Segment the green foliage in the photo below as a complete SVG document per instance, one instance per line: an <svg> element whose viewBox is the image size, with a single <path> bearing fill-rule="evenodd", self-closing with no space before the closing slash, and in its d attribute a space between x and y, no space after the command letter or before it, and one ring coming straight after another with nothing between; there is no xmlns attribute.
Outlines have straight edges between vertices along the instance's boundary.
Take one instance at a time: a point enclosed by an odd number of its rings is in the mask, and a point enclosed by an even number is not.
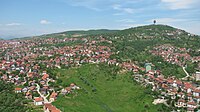
<svg viewBox="0 0 200 112"><path fill-rule="evenodd" d="M199 45L200 40L199 36L189 36L187 32L169 26L163 25L147 25L149 26L144 26L123 30L119 32L114 35L107 36L107 38L112 40L113 42L114 47L114 51L120 53L111 56L112 59L116 59L120 62L132 60L133 61L137 61L140 66L143 67L144 63L149 62L153 63L155 65L155 69L158 69L162 71L162 72L165 76L169 76L173 75L179 77L183 77L186 75L185 74L181 67L176 65L164 62L164 61L161 57L152 55L148 52L155 46L156 46L164 44L170 44L174 46L181 47L185 47L186 49L190 48L191 49L189 53L193 55L197 55L200 54L196 51L200 48L200 43ZM187 69L190 73L194 73L196 66L197 65L193 63L189 63ZM168 33L174 35L167 35Z"/></svg>
<svg viewBox="0 0 200 112"><path fill-rule="evenodd" d="M159 105L158 107L152 104L153 99L151 95L146 93L152 93L148 88L148 90L132 80L130 73L119 74L120 69L117 67L104 64L97 65L95 64L88 64L82 66L79 68L72 68L65 70L58 69L54 71L57 75L62 81L63 85L65 84L69 86L70 83L74 83L82 89L80 90L76 90L70 95L64 96L60 95L57 100L53 104L57 107L63 111L66 111L77 112L75 111L84 112L94 111L99 112L117 111L132 112L141 112L143 111L154 112L158 109L164 110Z"/></svg>
<svg viewBox="0 0 200 112"><path fill-rule="evenodd" d="M186 65L187 63L186 71L189 73L195 73L197 71L193 68L197 68L198 67L198 63L187 62Z"/></svg>
<svg viewBox="0 0 200 112"><path fill-rule="evenodd" d="M13 86L10 84L8 84L2 81L0 81L0 85L4 85L2 86L0 86L0 112L24 112L30 110L30 108L26 107L27 106L23 105L27 103L26 99L23 98L25 97L21 94L15 94L13 90L14 90Z"/></svg>

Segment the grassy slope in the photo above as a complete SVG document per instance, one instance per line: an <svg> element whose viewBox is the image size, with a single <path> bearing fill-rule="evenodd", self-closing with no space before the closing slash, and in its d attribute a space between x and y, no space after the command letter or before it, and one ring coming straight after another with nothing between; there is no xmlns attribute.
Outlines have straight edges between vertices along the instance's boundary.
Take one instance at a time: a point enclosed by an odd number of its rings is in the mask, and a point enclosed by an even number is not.
<svg viewBox="0 0 200 112"><path fill-rule="evenodd" d="M158 107L154 105L152 105L153 98L144 92L145 88L144 88L133 82L130 76L130 74L118 74L115 79L113 79L108 67L104 69L103 70L101 66L95 65L85 65L80 68L76 69L74 68L67 70L60 70L56 72L59 77L63 82L63 85L67 85L73 82L75 83L83 89L77 92L72 95L64 96L59 96L57 101L54 104L59 108L65 112L67 111L74 112L94 112L92 111L101 112L123 112L121 111L128 112L139 112L144 111L153 112L157 111ZM92 92L92 88L96 88L97 92ZM80 78L80 76L85 79L84 80L83 82ZM144 105L148 105L147 109ZM87 83L84 82L86 81Z"/></svg>

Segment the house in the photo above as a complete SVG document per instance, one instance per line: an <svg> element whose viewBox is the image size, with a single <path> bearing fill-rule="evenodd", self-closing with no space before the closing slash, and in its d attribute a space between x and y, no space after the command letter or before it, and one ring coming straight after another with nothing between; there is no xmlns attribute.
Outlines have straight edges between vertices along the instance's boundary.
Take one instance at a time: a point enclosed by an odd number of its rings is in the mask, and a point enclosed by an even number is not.
<svg viewBox="0 0 200 112"><path fill-rule="evenodd" d="M179 107L186 107L187 105L186 106L186 101L183 99L179 99L176 105L174 106Z"/></svg>
<svg viewBox="0 0 200 112"><path fill-rule="evenodd" d="M189 102L187 102L187 107L189 108L193 108L193 109L197 108L197 104L195 102L191 101Z"/></svg>
<svg viewBox="0 0 200 112"><path fill-rule="evenodd" d="M182 92L180 92L176 95L180 98L185 98L185 94Z"/></svg>
<svg viewBox="0 0 200 112"><path fill-rule="evenodd" d="M50 103L45 103L43 107L44 111L45 112L62 112Z"/></svg>
<svg viewBox="0 0 200 112"><path fill-rule="evenodd" d="M184 82L184 88L188 94L189 93L192 92L193 87L194 88L191 83L188 82Z"/></svg>
<svg viewBox="0 0 200 112"><path fill-rule="evenodd" d="M71 87L66 87L66 88L61 90L61 93L65 95L65 94L69 94L71 91Z"/></svg>
<svg viewBox="0 0 200 112"><path fill-rule="evenodd" d="M146 72L150 71L151 69L151 65L153 64L149 63L145 63L145 68Z"/></svg>
<svg viewBox="0 0 200 112"><path fill-rule="evenodd" d="M22 92L26 93L28 90L28 88L26 87L22 89Z"/></svg>
<svg viewBox="0 0 200 112"><path fill-rule="evenodd" d="M42 97L37 97L35 98L34 99L34 105L38 105L37 106L39 105L43 105L44 101Z"/></svg>
<svg viewBox="0 0 200 112"><path fill-rule="evenodd" d="M200 89L195 89L193 92L193 96L197 96L196 97L200 96Z"/></svg>
<svg viewBox="0 0 200 112"><path fill-rule="evenodd" d="M32 94L29 92L27 92L25 98L30 99L32 99Z"/></svg>
<svg viewBox="0 0 200 112"><path fill-rule="evenodd" d="M81 89L73 83L70 84L71 89L75 90L76 89Z"/></svg>
<svg viewBox="0 0 200 112"><path fill-rule="evenodd" d="M192 94L193 93L188 93L187 95L187 99L190 100L192 100L193 99Z"/></svg>
<svg viewBox="0 0 200 112"><path fill-rule="evenodd" d="M195 112L194 109L195 108L187 108L187 112Z"/></svg>
<svg viewBox="0 0 200 112"><path fill-rule="evenodd" d="M51 102L55 101L57 97L58 94L55 92L53 92L50 96L50 100L49 98L50 102Z"/></svg>
<svg viewBox="0 0 200 112"><path fill-rule="evenodd" d="M195 77L196 77L196 81L199 81L200 79L200 72L196 72Z"/></svg>
<svg viewBox="0 0 200 112"><path fill-rule="evenodd" d="M21 93L22 92L22 88L15 88L15 93Z"/></svg>
<svg viewBox="0 0 200 112"><path fill-rule="evenodd" d="M49 75L48 74L44 74L42 77L42 80L47 80L48 77L49 79Z"/></svg>
<svg viewBox="0 0 200 112"><path fill-rule="evenodd" d="M47 94L47 92L48 88L47 90L44 86L43 88L40 88L41 95L42 94Z"/></svg>
<svg viewBox="0 0 200 112"><path fill-rule="evenodd" d="M200 96L195 96L194 99L194 101L198 103L199 105L200 101Z"/></svg>

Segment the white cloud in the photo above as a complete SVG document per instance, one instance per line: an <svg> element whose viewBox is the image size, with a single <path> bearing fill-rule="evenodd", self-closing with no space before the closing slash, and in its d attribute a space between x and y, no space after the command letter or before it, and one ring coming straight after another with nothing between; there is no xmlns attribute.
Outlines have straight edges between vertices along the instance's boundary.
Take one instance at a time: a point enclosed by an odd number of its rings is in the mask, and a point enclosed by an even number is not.
<svg viewBox="0 0 200 112"><path fill-rule="evenodd" d="M107 0L58 0L60 1L68 4L72 6L78 6L87 8L92 10L99 11L105 10L105 7L102 7L106 5L104 3L110 2Z"/></svg>
<svg viewBox="0 0 200 112"><path fill-rule="evenodd" d="M116 10L120 10L121 9L121 5L117 4L115 4L111 7Z"/></svg>
<svg viewBox="0 0 200 112"><path fill-rule="evenodd" d="M122 7L122 6L118 4L114 4L113 6L112 4L112 8L115 10L121 11L121 12L125 13L129 13L130 14L134 13L134 9L132 8Z"/></svg>
<svg viewBox="0 0 200 112"><path fill-rule="evenodd" d="M133 27L144 26L145 25L149 25L147 24L124 24L121 26L125 29Z"/></svg>
<svg viewBox="0 0 200 112"><path fill-rule="evenodd" d="M200 3L200 1L198 0L161 0L162 4L163 2L165 6L166 5L169 9L174 10L181 9L185 9L194 8L192 7L196 6L196 4Z"/></svg>
<svg viewBox="0 0 200 112"><path fill-rule="evenodd" d="M190 32L191 33L195 34L200 35L200 30L199 32L200 25L199 21L195 21L191 22L187 22L176 26L183 28L185 30ZM189 24L191 25L188 25Z"/></svg>
<svg viewBox="0 0 200 112"><path fill-rule="evenodd" d="M6 24L6 26L20 26L22 24L20 23L10 23Z"/></svg>
<svg viewBox="0 0 200 112"><path fill-rule="evenodd" d="M47 20L42 20L41 19L40 24L49 24L52 23Z"/></svg>
<svg viewBox="0 0 200 112"><path fill-rule="evenodd" d="M133 23L137 21L130 19L122 19L120 20L116 20L116 22L120 22L129 23Z"/></svg>
<svg viewBox="0 0 200 112"><path fill-rule="evenodd" d="M115 13L112 15L117 16L124 15L124 13Z"/></svg>
<svg viewBox="0 0 200 112"><path fill-rule="evenodd" d="M129 13L134 13L134 9L130 8L123 8L123 11Z"/></svg>

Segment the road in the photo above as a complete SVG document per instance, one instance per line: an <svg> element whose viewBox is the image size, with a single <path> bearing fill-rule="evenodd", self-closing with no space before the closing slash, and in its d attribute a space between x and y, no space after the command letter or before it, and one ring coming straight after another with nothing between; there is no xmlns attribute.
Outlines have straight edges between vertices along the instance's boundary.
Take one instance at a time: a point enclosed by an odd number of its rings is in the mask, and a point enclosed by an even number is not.
<svg viewBox="0 0 200 112"><path fill-rule="evenodd" d="M187 80L188 77L190 77L189 73L186 71L184 65L182 68L186 75L187 76L181 79L186 80Z"/></svg>
<svg viewBox="0 0 200 112"><path fill-rule="evenodd" d="M185 67L182 67L187 76L185 77L190 77L189 73L185 70Z"/></svg>
<svg viewBox="0 0 200 112"><path fill-rule="evenodd" d="M49 91L47 95L48 96L45 96L42 94L41 93L39 90L40 90L40 86L36 83L37 87L36 86L37 90L37 91L41 98L42 97L44 99L44 103L50 103L47 98L50 94Z"/></svg>

